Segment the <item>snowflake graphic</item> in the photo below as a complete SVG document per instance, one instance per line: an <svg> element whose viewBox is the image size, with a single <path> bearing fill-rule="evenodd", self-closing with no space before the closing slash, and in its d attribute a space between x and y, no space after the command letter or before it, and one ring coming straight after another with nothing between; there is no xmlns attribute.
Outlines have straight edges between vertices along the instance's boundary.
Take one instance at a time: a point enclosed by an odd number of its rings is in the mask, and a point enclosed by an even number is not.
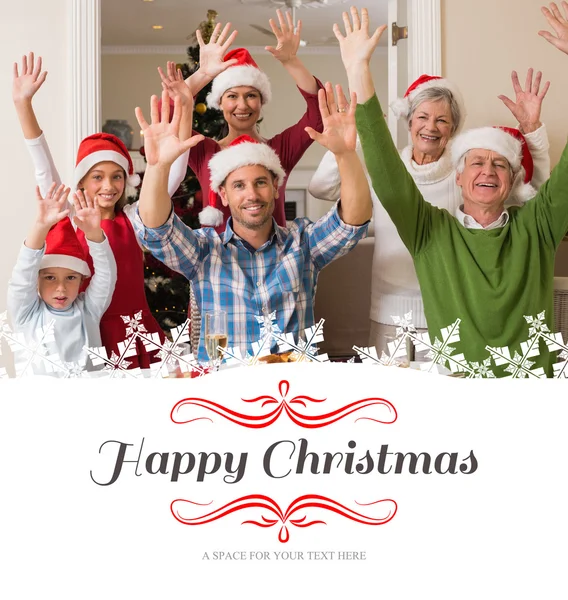
<svg viewBox="0 0 568 600"><path fill-rule="evenodd" d="M151 375L155 377L161 376L166 377L177 370L181 373L188 373L197 372L199 376L204 375L206 371L199 363L190 350L190 320L188 319L183 324L170 330L172 341L166 338L162 344L158 332L149 334L137 333L137 337L141 340L147 350L152 351L158 350L157 356L161 360L150 365Z"/></svg>
<svg viewBox="0 0 568 600"><path fill-rule="evenodd" d="M524 319L529 326L529 338L520 344L521 354L515 349L511 357L512 349L504 347L498 348L486 347L497 365L501 366L506 365L504 369L512 378L545 378L546 374L543 367L533 368L536 361L530 359L540 356L540 340L543 340L551 353L560 351L560 362L553 365L554 378L567 377L568 364L562 357L563 352L568 350L568 346L564 344L561 333L551 333L549 328L545 322L546 311L542 311L536 317L524 315Z"/></svg>
<svg viewBox="0 0 568 600"><path fill-rule="evenodd" d="M223 360L227 366L250 366L257 363L260 356L255 357L247 352L244 356L240 348L236 347L231 347L223 349Z"/></svg>
<svg viewBox="0 0 568 600"><path fill-rule="evenodd" d="M6 313L1 313L0 318L0 339L5 339L13 353L16 376L21 377L38 374L53 374L63 378L71 378L88 376L86 369L87 358L83 357L77 362L68 362L62 361L55 347L55 339L54 335L55 321L51 321L48 325L37 329L32 342L28 342L22 333L13 333L7 321ZM7 376L4 368L4 377Z"/></svg>
<svg viewBox="0 0 568 600"><path fill-rule="evenodd" d="M462 353L454 354L456 350L451 344L455 344L461 342L460 337L459 326L462 320L458 318L454 323L447 327L441 329L441 340L436 337L432 343L428 332L418 333L415 337L412 333L408 335L415 341L416 351L426 351L425 358L430 360L420 364L421 370L430 372L438 370L436 365L440 365L447 368L453 373L465 373L468 378L474 377L475 371L468 363Z"/></svg>
<svg viewBox="0 0 568 600"><path fill-rule="evenodd" d="M113 351L109 357L105 347L94 348L84 347L90 357L92 362L95 367L102 367L102 371L107 374L109 378L121 378L125 377L136 378L141 374L140 368L128 369L132 363L128 359L137 355L136 343L136 336L133 336L117 345L119 353L118 355Z"/></svg>
<svg viewBox="0 0 568 600"><path fill-rule="evenodd" d="M268 338L272 339L275 334L281 334L282 332L277 322L276 317L276 310L270 313L264 308L262 316L255 316L255 319L260 326L260 339Z"/></svg>
<svg viewBox="0 0 568 600"><path fill-rule="evenodd" d="M541 337L545 342L550 352L558 352L557 361L553 366L553 378L568 378L568 338L565 343L561 334L558 332L553 334L541 333Z"/></svg>
<svg viewBox="0 0 568 600"><path fill-rule="evenodd" d="M382 350L380 358L376 347L365 347L353 346L353 350L355 350L363 363L372 363L386 367L399 367L408 365L407 355L407 346L409 338L407 332L403 331L393 340L387 343L387 347L388 353Z"/></svg>
<svg viewBox="0 0 568 600"><path fill-rule="evenodd" d="M277 323L276 314L276 310L270 313L265 309L263 309L263 315L255 315L255 319L260 326L260 338L251 344L252 353L247 352L243 355L241 349L235 347L222 349L225 362L229 366L233 366L238 364L242 366L253 366L262 362L260 359L271 354L271 349L276 336L282 335L281 329Z"/></svg>
<svg viewBox="0 0 568 600"><path fill-rule="evenodd" d="M132 318L128 316L121 316L122 320L126 325L125 337L128 338L139 333L144 333L148 331L142 322L142 310L136 312Z"/></svg>
<svg viewBox="0 0 568 600"><path fill-rule="evenodd" d="M526 322L530 325L529 332L529 336L530 338L541 333L549 333L550 331L548 327L544 321L545 317L545 311L543 311L536 316L538 317L524 316Z"/></svg>
<svg viewBox="0 0 568 600"><path fill-rule="evenodd" d="M524 316L528 329L528 339L520 344L520 348L494 347L486 346L489 355L478 362L468 362L462 353L456 352L456 344L460 343L460 319L443 329L433 342L427 332L418 332L412 322L412 312L407 313L402 317L392 316L396 329L396 338L387 344L387 351L378 356L376 348L353 346L363 362L387 366L407 363L407 345L412 343L418 352L425 352L426 361L419 364L422 371L439 372L439 365L447 367L453 373L462 373L469 378L496 378L491 365L501 366L510 378L546 377L543 367L535 367L536 359L540 354L540 340L545 343L550 353L558 352L552 375L557 378L568 378L568 344L559 333L552 333L546 322L546 314L544 310L536 316ZM108 377L140 377L143 371L129 368L133 362L129 359L137 355L137 340L141 341L147 350L157 352L158 362L153 364L145 376L168 376L171 371L178 370L183 373L196 373L201 376L209 371L198 362L189 349L189 321L170 331L171 338L162 343L157 333L149 333L142 322L142 312L138 311L133 317L122 316L126 331L126 339L118 345L118 351L108 356L104 348L84 348L94 367ZM74 363L63 362L55 349L54 322L38 330L33 341L29 344L21 333L13 332L8 321L7 312L0 314L0 340L5 340L14 355L16 375L20 377L40 372L64 378L91 377L86 357ZM260 329L260 339L251 344L252 352L244 355L239 348L224 349L224 359L228 365L250 366L256 364L277 345L280 352L292 351L291 361L328 362L327 354L318 354L318 346L323 340L323 320L306 330L296 339L292 333L283 333L278 326L275 312L263 311L262 315L255 317ZM7 369L0 369L0 378L7 378Z"/></svg>
<svg viewBox="0 0 568 600"><path fill-rule="evenodd" d="M382 351L380 358L376 347L361 347L353 346L353 349L357 352L363 363L370 363L385 366L408 366L408 344L415 343L416 337L416 329L412 322L412 312L410 311L401 318L397 316L391 316L392 319L396 326L396 338L387 343L387 352Z"/></svg>
<svg viewBox="0 0 568 600"><path fill-rule="evenodd" d="M535 362L529 359L540 354L539 343L539 337L536 336L526 341L521 343L521 347L522 355L515 351L511 357L511 351L508 347L495 348L488 346L486 348L492 356L496 365L500 366L507 365L504 371L510 374L512 378L523 378L532 377L541 378L546 376L543 368L539 367L533 370L532 368Z"/></svg>
<svg viewBox="0 0 568 600"><path fill-rule="evenodd" d="M329 358L327 354L319 354L317 344L323 342L323 327L325 320L321 319L317 324L304 330L305 340L300 337L296 342L293 333L283 334L274 334L273 338L277 341L280 352L284 352L292 350L291 360L298 362L303 362L307 361L314 362L329 362Z"/></svg>
<svg viewBox="0 0 568 600"><path fill-rule="evenodd" d="M7 311L3 311L5 312L0 313L0 337L1 339L3 333L11 333L12 331L8 322L8 320Z"/></svg>
<svg viewBox="0 0 568 600"><path fill-rule="evenodd" d="M13 354L16 377L23 377L38 374L49 374L61 372L66 370L55 349L54 321L50 321L47 325L37 329L33 340L28 342L23 333L12 333L8 327L3 327L1 335L7 342Z"/></svg>
<svg viewBox="0 0 568 600"><path fill-rule="evenodd" d="M495 378L493 371L488 367L491 367L491 357L488 358L484 359L481 363L475 362L469 363L473 371L472 378Z"/></svg>
<svg viewBox="0 0 568 600"><path fill-rule="evenodd" d="M568 350L561 352L558 357L560 359L557 363L553 364L553 370L555 378L568 378Z"/></svg>
<svg viewBox="0 0 568 600"><path fill-rule="evenodd" d="M397 327L396 332L396 337L401 336L404 334L416 334L416 329L412 321L412 311L407 312L403 318L396 316L391 316L391 318Z"/></svg>
<svg viewBox="0 0 568 600"><path fill-rule="evenodd" d="M305 340L301 339L296 340L292 333L282 333L276 322L276 313L271 314L256 317L257 322L261 324L261 339L251 344L252 354L248 352L243 355L242 351L235 347L224 349L223 354L227 365L232 366L236 365L249 366L259 364L261 358L270 354L273 341L277 343L279 352L287 352L291 350L290 361L299 362L307 361L320 362L325 362L329 361L327 354L318 354L317 344L323 341L323 330L324 318L314 326L304 329Z"/></svg>
<svg viewBox="0 0 568 600"><path fill-rule="evenodd" d="M90 374L87 370L87 359L86 357L77 362L63 362L64 370L65 368L63 378L81 378L90 377Z"/></svg>

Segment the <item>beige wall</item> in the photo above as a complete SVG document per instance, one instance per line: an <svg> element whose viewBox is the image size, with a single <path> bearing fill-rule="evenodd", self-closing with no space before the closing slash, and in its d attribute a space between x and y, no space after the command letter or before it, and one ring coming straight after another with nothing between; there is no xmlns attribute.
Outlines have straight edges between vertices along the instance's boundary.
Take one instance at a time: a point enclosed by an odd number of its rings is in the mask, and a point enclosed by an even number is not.
<svg viewBox="0 0 568 600"><path fill-rule="evenodd" d="M103 55L102 66L102 112L103 122L110 118L127 119L135 132L134 147L140 146L139 130L134 114L134 106L139 105L147 110L150 96L161 91L159 77L156 70L158 65L164 66L167 60L185 63L187 56L152 55L148 54L126 55ZM291 84L291 79L281 65L270 54L254 54L259 67L266 72L272 83L273 99L264 110L264 120L261 126L262 136L270 137L288 127L300 118L305 109L305 103L301 96ZM346 86L346 78L339 54L332 55L304 55L302 58L308 69L324 82L328 80ZM373 60L373 68L375 79L378 83L380 100L386 104L387 90L386 76L387 62L386 52L376 54ZM317 144L313 144L299 164L299 168L316 168L324 152Z"/></svg>
<svg viewBox="0 0 568 600"><path fill-rule="evenodd" d="M516 125L513 116L497 97L501 93L514 99L510 77L511 70L517 70L523 84L527 69L532 67L543 72L543 79L551 81L551 87L543 105L542 120L546 123L552 147L552 160L556 163L566 142L568 131L565 96L568 82L568 57L557 50L537 34L538 29L545 29L548 24L540 12L540 6L546 3L536 0L477 0L473 2L464 2L460 0L442 0L442 48L443 74L459 86L467 103L468 115L466 126L471 127L487 125Z"/></svg>
<svg viewBox="0 0 568 600"><path fill-rule="evenodd" d="M468 110L466 128L487 125L516 125L515 121L511 114L497 97L500 93L514 99L510 77L511 70L517 70L523 86L527 68L532 67L543 72L543 80L551 80L551 87L543 103L542 120L546 124L551 144L551 156L553 165L557 162L567 140L568 122L566 115L566 91L568 87L568 57L557 50L537 34L538 30L547 28L548 24L540 11L540 6L546 3L536 0L477 0L473 2L458 0L442 0L442 49L443 75L457 84L464 95ZM568 241L564 241L557 255L556 275L568 276Z"/></svg>
<svg viewBox="0 0 568 600"><path fill-rule="evenodd" d="M3 184L0 213L0 313L5 309L7 284L18 250L35 215L35 186L33 173L17 120L11 97L12 64L28 51L33 50L44 57L49 74L46 84L38 96L35 105L41 125L49 132L52 151L57 164L63 165L63 171L71 158L67 153L68 112L67 95L68 36L67 0L27 0L23 2L1 1L0 6L0 22L4 26L0 42L0 128L3 142L0 146L0 174ZM4 356L0 356L1 365Z"/></svg>

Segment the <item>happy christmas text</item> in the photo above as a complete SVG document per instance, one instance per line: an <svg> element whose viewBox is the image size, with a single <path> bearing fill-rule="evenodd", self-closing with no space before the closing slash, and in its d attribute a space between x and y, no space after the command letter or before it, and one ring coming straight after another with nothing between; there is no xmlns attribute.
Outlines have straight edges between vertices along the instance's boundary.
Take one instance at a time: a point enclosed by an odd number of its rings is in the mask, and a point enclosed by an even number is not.
<svg viewBox="0 0 568 600"><path fill-rule="evenodd" d="M354 440L348 441L342 451L312 451L306 438L295 440L286 439L274 442L265 451L262 458L262 468L268 477L278 479L309 473L316 475L328 475L341 472L351 475L449 474L471 475L478 470L478 462L473 450L466 454L454 451L431 454L427 452L404 452L391 450L388 444L382 444L375 449L360 449ZM99 454L105 457L105 467L92 470L90 474L93 482L101 486L113 485L123 474L139 476L146 474L166 476L173 483L189 477L200 483L211 477L221 477L225 483L231 484L241 482L245 476L249 457L249 452L232 453L152 450L148 452L145 448L145 437L138 445L116 440L107 440L99 447Z"/></svg>

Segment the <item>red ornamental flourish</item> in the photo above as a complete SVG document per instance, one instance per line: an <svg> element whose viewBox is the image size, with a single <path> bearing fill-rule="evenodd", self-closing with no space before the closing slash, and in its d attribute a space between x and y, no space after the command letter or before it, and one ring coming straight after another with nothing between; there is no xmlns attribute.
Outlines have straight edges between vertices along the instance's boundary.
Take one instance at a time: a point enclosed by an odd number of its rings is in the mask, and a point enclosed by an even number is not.
<svg viewBox="0 0 568 600"><path fill-rule="evenodd" d="M251 428L263 428L272 425L284 411L294 423L302 427L312 429L324 427L336 422L355 412L372 407L382 407L386 409L387 417L381 419L363 416L358 419L369 420L384 424L393 424L397 418L397 411L393 404L385 399L372 397L359 400L346 405L336 410L320 415L306 415L295 409L292 405L300 405L306 407L306 402L318 403L325 402L326 399L317 399L304 395L299 395L289 400L285 399L291 386L287 380L281 380L278 387L281 398L277 399L269 394L250 399L241 399L247 403L253 403L262 402L261 407L276 404L274 409L263 415L249 415L229 409L218 403L203 398L188 398L181 400L174 405L170 414L171 421L177 424L185 424L204 419L213 420L207 417L199 417L183 418L181 413L194 407L204 408L240 426Z"/></svg>
<svg viewBox="0 0 568 600"><path fill-rule="evenodd" d="M264 495L248 495L237 499L211 512L196 518L190 518L182 516L181 512L190 505L197 506L207 506L190 500L176 499L171 503L170 508L172 514L177 521L186 525L201 525L213 522L238 511L253 508L267 510L276 516L276 519L261 515L260 520L246 520L241 524L250 524L265 528L269 528L281 523L278 539L282 544L288 542L290 537L287 524L302 528L318 524L327 524L321 520L307 521L305 515L295 519L290 518L299 511L313 508L326 510L335 513L355 522L366 525L384 525L394 518L397 511L397 504L394 500L388 499L380 500L365 504L358 504L362 506L381 505L386 511L385 516L379 518L367 516L352 510L345 506L327 497L318 495L306 495L299 497L292 502L284 512L272 498Z"/></svg>

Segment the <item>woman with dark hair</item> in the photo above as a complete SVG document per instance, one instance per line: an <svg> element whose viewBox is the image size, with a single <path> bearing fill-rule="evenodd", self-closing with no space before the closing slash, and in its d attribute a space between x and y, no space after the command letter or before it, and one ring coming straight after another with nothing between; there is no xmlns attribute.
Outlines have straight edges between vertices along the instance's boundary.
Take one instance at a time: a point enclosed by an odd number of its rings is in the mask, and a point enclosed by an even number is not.
<svg viewBox="0 0 568 600"><path fill-rule="evenodd" d="M221 30L221 24L217 24L209 41L206 45L198 29L196 34L200 48L199 69L184 82L180 71L176 72L174 63L168 63L166 75L159 69L164 89L168 90L171 99L180 95L185 102L213 80L212 90L207 98L208 106L221 109L228 127L226 136L218 141L208 138L194 148L189 159L189 165L198 178L202 190L204 210L200 214L200 221L203 226L213 226L222 232L230 214L210 188L208 163L211 157L241 135L247 135L254 139L269 145L278 155L286 175L280 187L274 213L275 221L283 227L286 223L284 208L284 192L288 176L312 142L304 128L310 127L321 133L323 126L319 110L317 91L323 87L310 73L296 54L300 43L301 21L294 27L290 14L286 12L286 17L278 10L278 24L271 19L270 24L277 40L277 46L266 48L288 71L306 102L306 111L298 122L270 139L263 139L257 128L263 106L271 100L271 90L269 78L258 67L246 49L239 48L227 53L236 36L236 30L229 35L230 23ZM179 136L183 139L192 136L190 131L181 131Z"/></svg>

